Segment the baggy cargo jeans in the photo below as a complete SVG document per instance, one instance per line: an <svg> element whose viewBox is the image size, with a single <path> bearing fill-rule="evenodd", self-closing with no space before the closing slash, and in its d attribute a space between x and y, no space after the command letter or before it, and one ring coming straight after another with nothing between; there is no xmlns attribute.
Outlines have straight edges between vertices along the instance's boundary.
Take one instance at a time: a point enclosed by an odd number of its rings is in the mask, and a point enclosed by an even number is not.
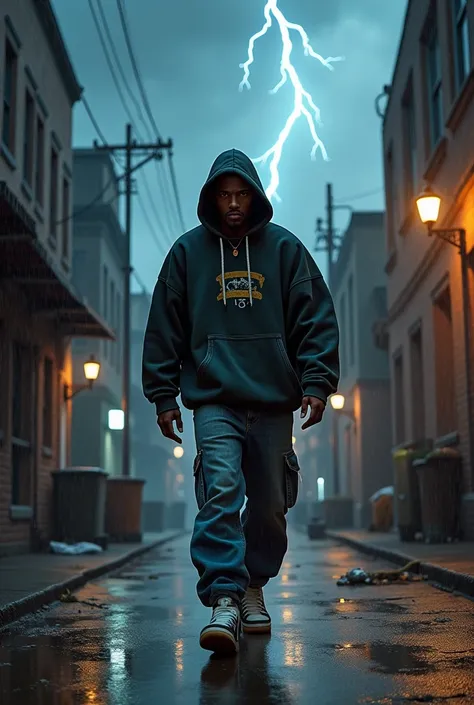
<svg viewBox="0 0 474 705"><path fill-rule="evenodd" d="M197 589L198 597L205 606L212 606L218 596L229 595L239 603L249 585L263 587L269 579L278 575L288 546L285 514L296 502L300 477L298 461L292 446L293 414L244 411L209 404L194 411L194 422L197 452L194 464L194 480L198 512L191 541L191 559L199 574ZM247 495L247 505L241 517L241 511Z"/></svg>

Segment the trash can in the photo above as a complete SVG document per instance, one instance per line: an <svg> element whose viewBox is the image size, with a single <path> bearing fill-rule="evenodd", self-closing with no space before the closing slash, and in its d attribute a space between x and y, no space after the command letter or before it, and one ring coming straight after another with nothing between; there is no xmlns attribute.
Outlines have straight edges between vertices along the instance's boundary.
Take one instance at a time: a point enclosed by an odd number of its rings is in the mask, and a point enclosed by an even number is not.
<svg viewBox="0 0 474 705"><path fill-rule="evenodd" d="M434 450L426 456L424 460L415 461L419 480L421 503L422 530L426 543L443 543L460 537L460 526L462 459L458 451L448 447Z"/></svg>
<svg viewBox="0 0 474 705"><path fill-rule="evenodd" d="M90 542L100 545L104 550L107 546L107 538L105 528L105 514L107 474L102 468L86 467L69 467L52 473L53 481L53 523L54 539L66 543Z"/></svg>
<svg viewBox="0 0 474 705"><path fill-rule="evenodd" d="M162 532L165 527L165 503L162 501L145 501L142 506L143 516L143 529L145 532L158 533Z"/></svg>
<svg viewBox="0 0 474 705"><path fill-rule="evenodd" d="M370 500L372 511L372 523L369 530L377 532L389 532L393 525L393 500L394 488L390 486L381 489L371 496Z"/></svg>
<svg viewBox="0 0 474 705"><path fill-rule="evenodd" d="M431 451L432 447L431 441L427 440L416 444L408 444L395 448L393 452L395 503L394 510L400 538L404 542L410 542L415 540L417 534L422 531L421 518L421 506L418 477L415 465L415 461L425 457L427 453Z"/></svg>
<svg viewBox="0 0 474 705"><path fill-rule="evenodd" d="M140 543L142 539L142 500L144 480L123 476L109 476L107 482L106 521L106 529L111 541L121 543L131 542Z"/></svg>

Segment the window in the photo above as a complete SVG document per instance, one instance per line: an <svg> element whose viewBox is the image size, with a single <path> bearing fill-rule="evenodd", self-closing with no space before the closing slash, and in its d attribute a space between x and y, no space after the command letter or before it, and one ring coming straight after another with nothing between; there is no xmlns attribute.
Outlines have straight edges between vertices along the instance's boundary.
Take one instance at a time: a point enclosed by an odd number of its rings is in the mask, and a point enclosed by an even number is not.
<svg viewBox="0 0 474 705"><path fill-rule="evenodd" d="M453 10L454 20L453 24L454 28L454 50L455 72L456 92L460 91L470 71L471 66L468 19L467 12L467 0L453 0L452 4Z"/></svg>
<svg viewBox="0 0 474 705"><path fill-rule="evenodd" d="M15 150L15 132L16 110L16 90L17 68L17 55L10 42L7 39L5 49L5 67L3 93L3 116L2 139L4 146L8 148L9 152L14 156Z"/></svg>
<svg viewBox="0 0 474 705"><path fill-rule="evenodd" d="M405 181L406 193L405 191L406 205L409 206L408 210L411 210L411 206L415 193L417 182L417 147L416 132L415 109L413 85L413 81L411 77L404 95L402 107L403 113L403 148Z"/></svg>
<svg viewBox="0 0 474 705"><path fill-rule="evenodd" d="M50 449L52 448L53 440L52 436L53 420L53 361L48 358L44 358L43 383L43 447Z"/></svg>
<svg viewBox="0 0 474 705"><path fill-rule="evenodd" d="M23 153L23 178L27 185L31 187L33 186L33 174L34 152L34 100L28 89L25 92L25 115L24 130Z"/></svg>
<svg viewBox="0 0 474 705"><path fill-rule="evenodd" d="M340 302L340 331L341 343L340 347L341 367L341 377L347 376L347 363L346 330L347 322L346 299L346 295L342 294Z"/></svg>
<svg viewBox="0 0 474 705"><path fill-rule="evenodd" d="M386 154L385 171L385 185L386 207L386 216L385 214L387 244L388 254L391 254L395 249L395 232L394 215L395 211L394 194L394 174L393 151L393 147L391 144Z"/></svg>
<svg viewBox="0 0 474 705"><path fill-rule="evenodd" d="M109 312L108 307L109 281L108 274L108 270L105 265L103 268L103 316L106 322L108 320L108 316ZM107 358L108 354L108 340L103 340L104 357Z"/></svg>
<svg viewBox="0 0 474 705"><path fill-rule="evenodd" d="M26 506L30 504L31 498L31 432L33 423L34 403L32 403L32 393L34 381L32 363L32 352L28 347L18 343L14 343L12 349L12 459L12 470L11 503L15 506L21 505Z"/></svg>
<svg viewBox="0 0 474 705"><path fill-rule="evenodd" d="M70 252L69 251L70 216L69 207L70 209L70 185L68 179L64 177L63 182L63 190L62 224L62 256L63 260L68 261Z"/></svg>
<svg viewBox="0 0 474 705"><path fill-rule="evenodd" d="M55 243L57 240L58 202L58 153L53 147L51 151L50 198L50 235Z"/></svg>
<svg viewBox="0 0 474 705"><path fill-rule="evenodd" d="M35 195L37 204L43 207L44 205L44 166L45 132L44 123L41 117L38 115L36 123L36 153L35 176Z"/></svg>
<svg viewBox="0 0 474 705"><path fill-rule="evenodd" d="M410 339L411 386L412 420L412 441L418 441L423 440L425 436L425 409L424 376L423 351L421 325L412 332Z"/></svg>
<svg viewBox="0 0 474 705"><path fill-rule="evenodd" d="M428 85L428 98L430 125L430 146L432 150L437 144L442 136L443 126L442 91L441 66L441 56L436 18L432 17L428 26L426 34L426 66Z"/></svg>
<svg viewBox="0 0 474 705"><path fill-rule="evenodd" d="M434 351L435 359L436 389L437 435L442 436L456 431L457 423L455 387L454 340L450 289L448 285L436 298L433 309L434 325Z"/></svg>
<svg viewBox="0 0 474 705"><path fill-rule="evenodd" d="M355 341L354 318L354 304L353 277L352 274L349 278L348 287L348 315L349 337L349 364L350 366L354 365L355 359Z"/></svg>
<svg viewBox="0 0 474 705"><path fill-rule="evenodd" d="M394 403L394 417L395 425L394 429L395 437L395 445L399 445L405 441L405 401L404 378L404 370L402 353L400 350L394 357L393 363L394 367L393 381Z"/></svg>

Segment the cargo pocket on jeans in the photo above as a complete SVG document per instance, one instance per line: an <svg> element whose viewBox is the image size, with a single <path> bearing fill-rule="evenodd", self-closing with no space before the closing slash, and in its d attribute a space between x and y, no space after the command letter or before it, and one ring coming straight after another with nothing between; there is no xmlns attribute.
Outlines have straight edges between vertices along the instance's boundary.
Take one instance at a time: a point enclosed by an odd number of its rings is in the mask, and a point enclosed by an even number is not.
<svg viewBox="0 0 474 705"><path fill-rule="evenodd" d="M295 451L292 450L284 454L285 468L284 466L285 488L285 512L292 508L296 503L298 495L299 485L301 477L299 463Z"/></svg>
<svg viewBox="0 0 474 705"><path fill-rule="evenodd" d="M195 493L197 504L199 510L203 507L206 502L206 491L202 463L202 451L199 451L196 456L194 462L193 468L194 482Z"/></svg>

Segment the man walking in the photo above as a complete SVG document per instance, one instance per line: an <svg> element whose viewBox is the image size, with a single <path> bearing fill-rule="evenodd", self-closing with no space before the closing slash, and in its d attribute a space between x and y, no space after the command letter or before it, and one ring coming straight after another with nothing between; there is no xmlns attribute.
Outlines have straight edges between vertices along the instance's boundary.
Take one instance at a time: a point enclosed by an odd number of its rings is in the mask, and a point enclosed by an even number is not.
<svg viewBox="0 0 474 705"><path fill-rule="evenodd" d="M143 385L145 397L156 406L159 425L163 435L181 444L182 421L177 399L180 393L184 407L193 410L197 453L193 467L198 512L191 542L191 557L199 575L197 590L201 602L214 610L209 624L200 632L201 647L220 653L237 652L241 628L248 633L270 632L271 622L261 590L269 579L278 575L287 548L286 513L296 502L300 477L298 461L292 446L293 412L300 407L305 429L321 420L328 396L336 391L339 377L338 328L331 296L318 268L302 243L287 230L270 222L274 213L251 159L238 150L229 150L217 157L199 197L198 214L201 225L179 238L168 254L155 287L145 336L143 358Z"/></svg>

